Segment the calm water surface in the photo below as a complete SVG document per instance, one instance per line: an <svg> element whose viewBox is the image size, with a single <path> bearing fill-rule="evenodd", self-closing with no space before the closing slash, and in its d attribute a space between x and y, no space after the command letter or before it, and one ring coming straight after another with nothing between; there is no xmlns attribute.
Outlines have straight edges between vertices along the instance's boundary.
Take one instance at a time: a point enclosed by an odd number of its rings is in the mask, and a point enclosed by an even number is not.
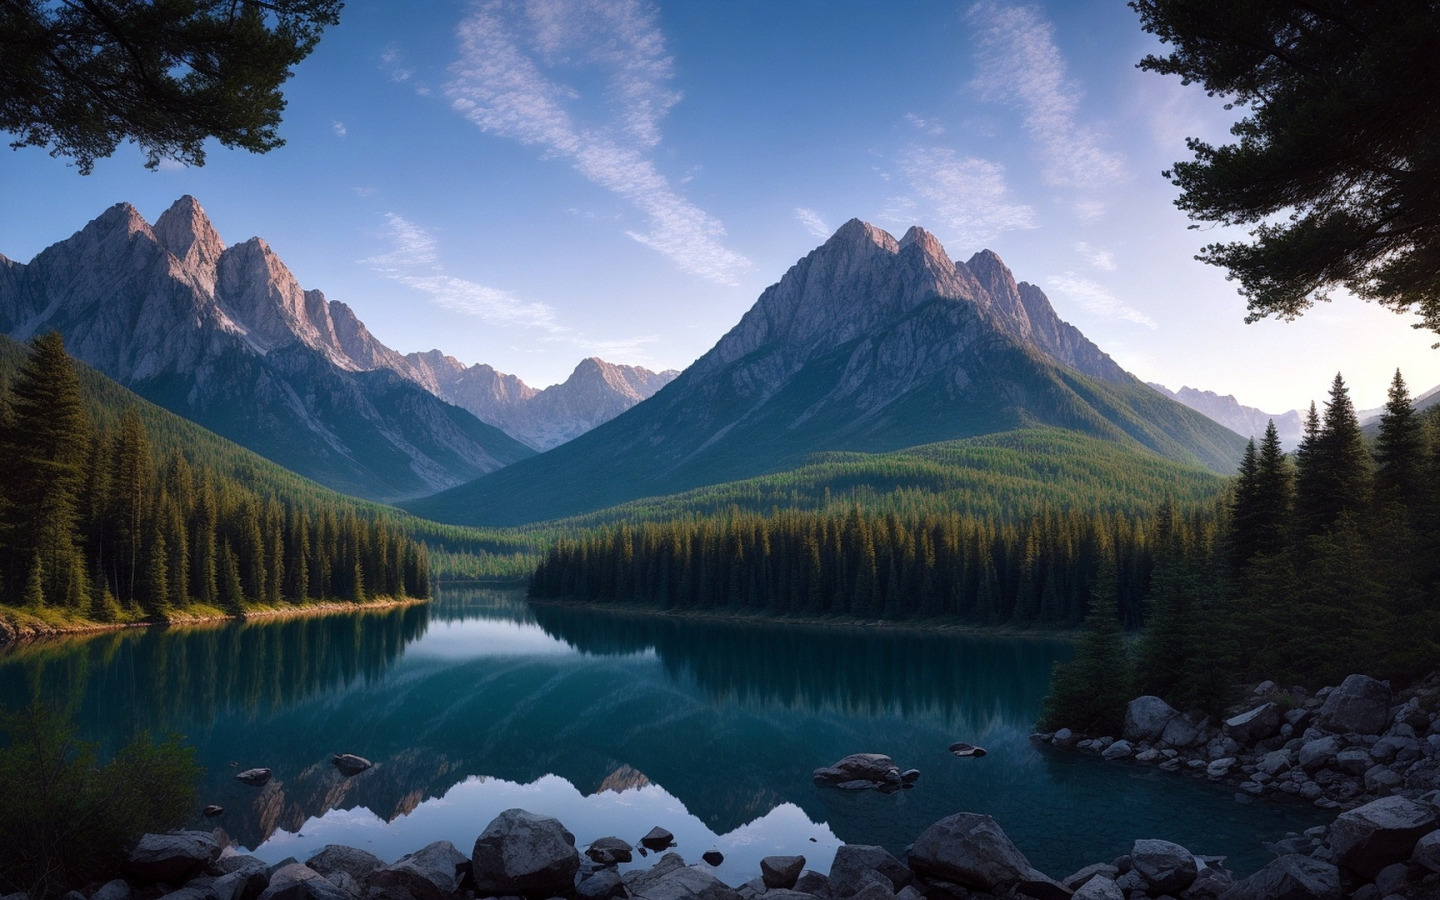
<svg viewBox="0 0 1440 900"><path fill-rule="evenodd" d="M718 874L736 885L755 876L762 856L797 853L825 872L840 842L882 844L898 855L929 824L959 810L991 814L1037 867L1056 877L1127 852L1136 837L1165 837L1200 853L1229 855L1231 867L1247 873L1271 858L1260 843L1325 820L1311 807L1265 802L1241 805L1229 790L1185 777L1034 747L1028 740L1054 662L1069 657L1069 645L1051 640L627 618L593 611L527 606L517 590L447 587L430 607L200 628L136 631L28 645L0 655L0 700L12 706L39 691L52 706L71 710L83 736L112 749L140 730L182 733L206 769L200 801L226 807L215 823L267 861L306 856L329 842L360 846L389 861L442 837L466 852L495 813L518 806L565 821L581 846L610 833L634 842L657 823L672 831L687 861L715 848L727 857ZM810 772L852 752L883 752L923 773L915 789L891 795L817 787ZM329 762L336 752L355 752L377 763L365 774L344 780ZM276 778L262 790L238 784L236 770L269 766ZM956 759L947 747L959 739L986 747L984 759Z"/></svg>

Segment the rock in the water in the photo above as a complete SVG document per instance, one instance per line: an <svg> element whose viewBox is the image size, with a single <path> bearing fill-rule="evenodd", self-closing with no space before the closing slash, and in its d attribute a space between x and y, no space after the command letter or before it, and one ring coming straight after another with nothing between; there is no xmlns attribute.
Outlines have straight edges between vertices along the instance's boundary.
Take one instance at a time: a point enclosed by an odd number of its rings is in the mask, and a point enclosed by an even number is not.
<svg viewBox="0 0 1440 900"><path fill-rule="evenodd" d="M640 839L640 844L647 849L656 852L675 846L673 833L659 826L655 826L645 836Z"/></svg>
<svg viewBox="0 0 1440 900"><path fill-rule="evenodd" d="M802 856L771 856L761 859L760 866L763 882L767 889L794 889L798 879L804 869L806 859Z"/></svg>
<svg viewBox="0 0 1440 900"><path fill-rule="evenodd" d="M1146 891L1153 896L1163 894L1175 894L1187 888L1195 880L1198 870L1193 854L1187 849L1172 842L1155 839L1136 840L1130 853L1132 869L1141 875L1149 886Z"/></svg>
<svg viewBox="0 0 1440 900"><path fill-rule="evenodd" d="M1316 722L1319 728L1334 733L1356 733L1364 735L1379 734L1384 731L1390 713L1391 691L1384 683L1364 675L1352 674L1328 695L1316 715Z"/></svg>
<svg viewBox="0 0 1440 900"><path fill-rule="evenodd" d="M305 861L305 865L324 876L328 877L338 872L344 872L362 884L371 873L385 865L381 859L363 850L331 843Z"/></svg>
<svg viewBox="0 0 1440 900"><path fill-rule="evenodd" d="M608 866L633 861L633 846L618 837L608 836L594 840L585 852L587 857L597 863Z"/></svg>
<svg viewBox="0 0 1440 900"><path fill-rule="evenodd" d="M129 855L126 862L126 872L138 881L150 883L161 882L178 886L220 856L221 848L211 833L199 831L183 831L171 834L144 834Z"/></svg>
<svg viewBox="0 0 1440 900"><path fill-rule="evenodd" d="M950 746L950 752L958 757L982 757L986 755L986 751L983 748L963 742L956 742Z"/></svg>
<svg viewBox="0 0 1440 900"><path fill-rule="evenodd" d="M860 753L847 756L830 766L814 769L814 781L850 787L855 782L868 782L870 786L899 785L903 783L901 772L889 756L873 753Z"/></svg>
<svg viewBox="0 0 1440 900"><path fill-rule="evenodd" d="M1284 722L1284 711L1277 703L1268 702L1225 721L1224 726L1225 733L1243 746L1248 747L1279 733L1281 726Z"/></svg>
<svg viewBox="0 0 1440 900"><path fill-rule="evenodd" d="M314 870L296 861L280 867L271 875L268 886L259 894L259 900L353 900L351 895Z"/></svg>
<svg viewBox="0 0 1440 900"><path fill-rule="evenodd" d="M1333 864L1297 854L1290 854L1276 858L1254 874L1234 884L1220 896L1220 900L1338 900L1342 897L1338 869Z"/></svg>
<svg viewBox="0 0 1440 900"><path fill-rule="evenodd" d="M224 808L221 806L212 804L204 807L201 814L208 818L218 817L224 813Z"/></svg>
<svg viewBox="0 0 1440 900"><path fill-rule="evenodd" d="M1180 714L1162 699L1154 696L1146 695L1131 700L1127 706L1122 733L1123 738L1134 743L1145 741L1152 742L1160 738L1169 722Z"/></svg>
<svg viewBox="0 0 1440 900"><path fill-rule="evenodd" d="M236 780L248 785L258 787L263 786L271 780L272 774L270 768L252 768L243 771L235 775Z"/></svg>
<svg viewBox="0 0 1440 900"><path fill-rule="evenodd" d="M904 784L908 786L912 785L919 780L921 774L919 770L911 768L901 773L901 779Z"/></svg>
<svg viewBox="0 0 1440 900"><path fill-rule="evenodd" d="M334 755L332 761L337 770L345 777L350 777L361 773L373 767L373 765L369 760L354 754L346 753Z"/></svg>
<svg viewBox="0 0 1440 900"><path fill-rule="evenodd" d="M447 900L458 895L469 860L448 841L437 841L370 874L369 884L383 893L409 897L415 900ZM574 869L571 869L568 887L573 886ZM574 860L578 869L578 854Z"/></svg>
<svg viewBox="0 0 1440 900"><path fill-rule="evenodd" d="M1108 760L1112 760L1126 759L1133 755L1133 745L1128 741L1122 739L1115 742L1104 749L1101 753L1102 758Z"/></svg>
<svg viewBox="0 0 1440 900"><path fill-rule="evenodd" d="M710 850L703 853L701 857L704 862L712 867L719 866L724 863L724 858L723 854L715 850Z"/></svg>
<svg viewBox="0 0 1440 900"><path fill-rule="evenodd" d="M1125 894L1114 880L1104 875L1097 874L1086 881L1074 894L1072 900L1125 900Z"/></svg>
<svg viewBox="0 0 1440 900"><path fill-rule="evenodd" d="M1400 797L1392 796L1379 799L1339 815L1330 826L1327 842L1334 853L1334 863L1372 880L1387 865L1409 859L1418 840L1436 828L1435 808Z"/></svg>
<svg viewBox="0 0 1440 900"><path fill-rule="evenodd" d="M580 858L571 833L556 819L531 813L522 809L508 809L492 820L476 841L471 859L476 892L481 896L521 895L547 897L568 893L574 886L574 878L580 864Z"/></svg>
<svg viewBox="0 0 1440 900"><path fill-rule="evenodd" d="M972 813L958 813L933 824L922 833L910 850L908 857L911 869L919 876L957 884L968 889L997 894L1014 888L1040 900L1068 900L1071 891L1035 869L990 816Z"/></svg>
<svg viewBox="0 0 1440 900"><path fill-rule="evenodd" d="M606 868L581 881L575 890L576 895L583 900L607 900L607 898L622 898L626 896L626 892L623 881L617 870L613 868Z"/></svg>

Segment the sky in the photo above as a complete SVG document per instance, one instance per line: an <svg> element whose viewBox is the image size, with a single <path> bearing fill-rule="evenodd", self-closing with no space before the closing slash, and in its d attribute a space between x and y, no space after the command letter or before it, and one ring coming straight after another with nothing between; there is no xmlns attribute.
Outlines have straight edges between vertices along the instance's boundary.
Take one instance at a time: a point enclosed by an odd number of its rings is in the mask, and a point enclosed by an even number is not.
<svg viewBox="0 0 1440 900"><path fill-rule="evenodd" d="M195 195L228 245L261 235L305 286L348 304L381 341L403 353L438 348L467 364L486 363L539 388L560 381L586 356L653 369L683 368L708 350L787 269L852 217L899 235L915 223L933 232L957 261L991 248L1020 279L1042 287L1059 314L1143 380L1215 391L1276 414L1322 401L1338 370L1360 409L1378 407L1397 367L1416 394L1440 383L1437 336L1411 327L1415 319L1340 295L1293 322L1244 323L1245 303L1221 271L1193 259L1203 245L1244 233L1191 223L1172 205L1177 191L1160 173L1186 153L1186 136L1223 141L1234 115L1202 89L1134 67L1157 44L1120 0L1055 0L1049 3L771 0L429 0L422 4L348 0L340 18L285 86L284 146L264 155L212 146L203 167L144 169L142 153L128 144L88 175L39 149L0 150L0 253L23 263L122 200L153 222L178 196Z"/></svg>

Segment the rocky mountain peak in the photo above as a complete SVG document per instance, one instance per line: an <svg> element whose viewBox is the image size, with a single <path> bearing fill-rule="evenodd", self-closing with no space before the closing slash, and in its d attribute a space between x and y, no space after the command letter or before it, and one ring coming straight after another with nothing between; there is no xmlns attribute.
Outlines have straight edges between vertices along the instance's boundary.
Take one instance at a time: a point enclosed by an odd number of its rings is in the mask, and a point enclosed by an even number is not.
<svg viewBox="0 0 1440 900"><path fill-rule="evenodd" d="M193 196L187 194L178 199L156 221L152 229L158 241L178 259L188 264L203 265L212 269L225 249L225 245L204 210Z"/></svg>
<svg viewBox="0 0 1440 900"><path fill-rule="evenodd" d="M868 245L893 253L898 251L898 245L893 237L882 229L856 218L852 218L841 226L819 249L848 247Z"/></svg>

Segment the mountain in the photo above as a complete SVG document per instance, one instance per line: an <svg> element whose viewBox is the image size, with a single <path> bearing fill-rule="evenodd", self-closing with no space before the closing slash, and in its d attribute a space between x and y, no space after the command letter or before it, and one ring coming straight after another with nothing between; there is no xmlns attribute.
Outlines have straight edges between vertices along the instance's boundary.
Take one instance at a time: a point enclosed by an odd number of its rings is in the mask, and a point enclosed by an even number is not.
<svg viewBox="0 0 1440 900"><path fill-rule="evenodd" d="M469 411L534 449L549 450L611 419L650 396L679 374L675 369L656 373L641 367L612 364L594 357L583 360L565 382L537 391L516 377L502 373L483 363L468 367L437 349L423 353L411 353L404 358L420 383L438 396Z"/></svg>
<svg viewBox="0 0 1440 900"><path fill-rule="evenodd" d="M29 263L0 262L0 331L21 341L51 329L60 332L70 353L149 399L296 472L344 493L384 501L433 493L534 454L530 448L419 387L407 361L375 339L346 305L305 289L260 237L227 248L194 198L185 195L150 226L130 204L116 204L70 238L45 249Z"/></svg>
<svg viewBox="0 0 1440 900"><path fill-rule="evenodd" d="M546 453L406 507L420 515L456 523L512 524L567 516L632 500L794 468L819 451L879 452L1039 425L1064 428L1225 472L1232 471L1243 445L1239 436L1133 379L1074 328L1060 321L1039 289L1016 280L993 253L981 252L966 263L953 263L933 235L914 227L899 241L876 227L853 219L789 270L710 351L649 399L603 425Z"/></svg>
<svg viewBox="0 0 1440 900"><path fill-rule="evenodd" d="M1281 444L1287 450L1293 450L1299 443L1303 429L1303 416L1297 409L1281 413L1267 413L1252 407L1241 405L1233 395L1222 396L1210 391L1203 391L1186 386L1177 391L1171 391L1162 385L1151 382L1150 386L1165 395L1189 407L1242 436L1254 438L1258 442L1264 434L1269 421L1274 420Z"/></svg>

